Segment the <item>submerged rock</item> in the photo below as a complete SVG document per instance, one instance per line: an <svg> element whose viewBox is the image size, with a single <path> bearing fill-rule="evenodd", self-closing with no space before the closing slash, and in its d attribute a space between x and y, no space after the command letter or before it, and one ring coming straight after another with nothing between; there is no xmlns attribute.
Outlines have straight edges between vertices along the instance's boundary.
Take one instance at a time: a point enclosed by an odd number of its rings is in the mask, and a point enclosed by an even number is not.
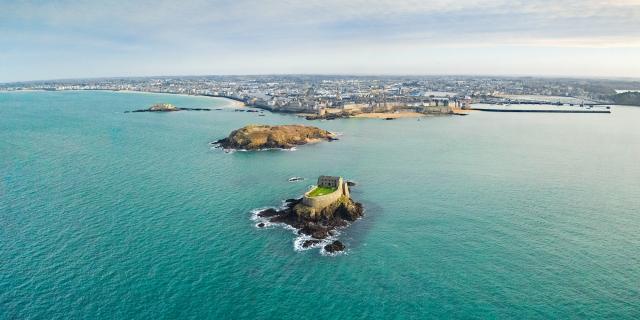
<svg viewBox="0 0 640 320"><path fill-rule="evenodd" d="M233 131L227 138L220 139L214 143L218 146L225 149L251 150L270 149L289 149L299 145L323 141L330 141L337 140L334 134L330 132L316 127L297 125L280 125L276 126L262 125L249 125Z"/></svg>

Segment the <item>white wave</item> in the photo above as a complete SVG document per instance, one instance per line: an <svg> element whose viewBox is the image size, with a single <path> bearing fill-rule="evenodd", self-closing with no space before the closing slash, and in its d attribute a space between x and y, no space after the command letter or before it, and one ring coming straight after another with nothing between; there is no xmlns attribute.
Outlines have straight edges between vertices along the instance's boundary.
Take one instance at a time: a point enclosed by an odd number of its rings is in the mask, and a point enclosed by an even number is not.
<svg viewBox="0 0 640 320"><path fill-rule="evenodd" d="M290 152L297 151L297 148L293 147L288 149L280 148L266 148L253 150L243 149L230 149L222 148L215 146L217 147L213 147L210 149L222 149L225 153L244 152L251 152L272 151L288 151Z"/></svg>
<svg viewBox="0 0 640 320"><path fill-rule="evenodd" d="M316 239L308 235L301 234L303 235L300 235L294 239L293 244L294 250L299 252L317 248L319 248L323 251L323 247L329 243L331 242L325 239L323 240ZM308 240L318 240L319 242L315 244L313 244L307 247L303 247L304 242Z"/></svg>
<svg viewBox="0 0 640 320"><path fill-rule="evenodd" d="M312 249L319 249L320 254L324 256L335 256L344 254L348 254L346 250L345 251L330 253L324 249L325 246L337 240L341 234L340 230L341 228L333 229L331 235L324 239L317 239L305 234L299 234L299 229L285 223L274 223L269 221L269 217L263 217L259 216L259 213L265 210L269 209L282 210L286 208L287 204L286 200L283 200L279 208L271 207L262 207L251 210L251 220L255 222L254 227L261 229L265 229L273 227L280 227L284 229L289 230L296 236L293 241L293 248L295 252L300 252ZM306 240L318 240L319 242L304 248L303 245ZM262 223L263 227L257 226Z"/></svg>

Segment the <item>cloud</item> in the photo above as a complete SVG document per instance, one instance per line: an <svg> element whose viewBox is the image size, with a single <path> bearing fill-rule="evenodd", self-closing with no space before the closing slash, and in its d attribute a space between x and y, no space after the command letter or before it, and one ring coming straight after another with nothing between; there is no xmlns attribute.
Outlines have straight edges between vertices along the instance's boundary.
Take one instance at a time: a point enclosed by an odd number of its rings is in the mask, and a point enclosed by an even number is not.
<svg viewBox="0 0 640 320"><path fill-rule="evenodd" d="M260 37L304 41L304 34L321 37L371 37L375 35L402 37L408 33L418 34L425 33L450 37L458 33L473 34L478 30L483 36L492 31L502 34L506 31L535 33L541 36L555 37L564 35L575 36L587 30L600 36L636 36L640 26L640 1L628 0L604 1L600 0L564 1L533 0L529 1L479 0L450 1L444 0L379 0L235 1L211 1L193 0L176 2L164 0L148 1L85 1L10 2L0 5L0 18L21 27L32 27L39 31L47 30L80 33L84 30L97 37L121 34L141 36L168 41L181 34L188 37L255 38Z"/></svg>
<svg viewBox="0 0 640 320"><path fill-rule="evenodd" d="M495 50L507 46L535 48L579 48L583 49L622 48L640 48L640 0L529 0L458 0L314 0L298 1L288 0L238 1L228 0L208 1L204 0L76 1L0 1L0 45L5 51L4 55L19 62L25 59L74 60L90 57L110 62L115 70L133 70L132 64L144 65L146 69L168 70L168 66L159 64L166 61L209 60L226 61L228 65L242 65L234 59L259 59L264 56L289 56L289 60L301 61L305 58L324 62L327 68L339 65L338 60L351 61L360 48L389 48L393 51L419 50L414 48L491 48ZM294 71L291 66L276 58L278 64L272 69ZM325 52L333 57L333 63L320 58ZM26 74L30 67L24 66L19 72ZM395 67L387 61L389 70ZM380 61L394 60L391 56Z"/></svg>

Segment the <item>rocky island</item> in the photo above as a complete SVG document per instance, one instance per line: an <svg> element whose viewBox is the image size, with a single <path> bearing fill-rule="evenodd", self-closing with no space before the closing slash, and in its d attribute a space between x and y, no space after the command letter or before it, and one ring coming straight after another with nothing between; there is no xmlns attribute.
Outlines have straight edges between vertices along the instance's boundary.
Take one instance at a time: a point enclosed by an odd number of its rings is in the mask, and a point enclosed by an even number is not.
<svg viewBox="0 0 640 320"><path fill-rule="evenodd" d="M167 103L160 103L152 106L146 109L141 109L130 111L125 111L125 113L136 112L166 112L187 111L209 111L212 109L206 108L179 108L171 104Z"/></svg>
<svg viewBox="0 0 640 320"><path fill-rule="evenodd" d="M346 227L362 216L364 211L362 204L353 201L350 196L349 185L342 177L320 176L317 185L307 192L299 199L289 199L285 201L284 207L279 210L272 208L256 211L253 219L258 221L257 227L262 228L274 224L284 224L295 228L300 236L297 240L297 247L301 250L320 247L322 252L331 254L345 250L345 245L337 239L338 230Z"/></svg>
<svg viewBox="0 0 640 320"><path fill-rule="evenodd" d="M161 103L163 104L156 104L150 107L148 110L151 111L170 112L173 111L179 111L180 109L171 104L165 103Z"/></svg>
<svg viewBox="0 0 640 320"><path fill-rule="evenodd" d="M242 128L232 131L229 136L212 143L215 146L226 149L239 150L287 149L290 149L296 146L323 141L332 141L337 139L333 133L313 126L293 125L278 125L274 126L264 125L249 125Z"/></svg>

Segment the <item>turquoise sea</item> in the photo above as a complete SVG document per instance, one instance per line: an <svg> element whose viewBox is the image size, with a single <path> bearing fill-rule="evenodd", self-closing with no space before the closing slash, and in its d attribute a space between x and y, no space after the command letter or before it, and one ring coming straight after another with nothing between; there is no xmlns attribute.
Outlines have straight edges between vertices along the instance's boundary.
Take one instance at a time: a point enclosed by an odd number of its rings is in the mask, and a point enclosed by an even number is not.
<svg viewBox="0 0 640 320"><path fill-rule="evenodd" d="M612 114L519 114L475 112L465 117L437 117L389 121L358 119L312 122L289 115L234 112L228 100L151 93L71 92L0 92L0 319L423 319L428 318L495 319L640 319L640 108L614 107ZM339 256L323 256L318 250L294 251L295 234L282 228L256 229L250 210L280 204L283 199L301 195L319 174L341 175L358 183L351 195L366 207L366 216L340 235L349 251ZM223 153L207 144L249 123L315 125L341 134L340 141L300 147L294 152L276 151ZM148 113L122 113L165 101L181 107L219 107L225 110L208 112ZM292 175L308 178L299 184L286 181Z"/></svg>

